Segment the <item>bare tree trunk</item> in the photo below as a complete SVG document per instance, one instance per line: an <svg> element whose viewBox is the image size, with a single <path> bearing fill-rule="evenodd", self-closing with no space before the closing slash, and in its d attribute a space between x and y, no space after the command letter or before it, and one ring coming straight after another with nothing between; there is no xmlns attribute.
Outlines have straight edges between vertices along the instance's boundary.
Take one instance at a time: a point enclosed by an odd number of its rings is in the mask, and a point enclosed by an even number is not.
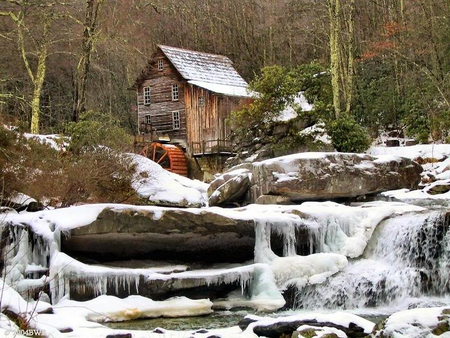
<svg viewBox="0 0 450 338"><path fill-rule="evenodd" d="M330 24L329 45L330 43L330 57L331 79L332 84L333 104L336 117L339 117L341 112L340 80L339 72L339 67L341 62L340 45L340 41L339 37L341 25L340 20L340 0L329 0L327 4L328 5L328 9Z"/></svg>
<svg viewBox="0 0 450 338"><path fill-rule="evenodd" d="M82 54L78 64L75 85L75 93L73 115L72 120L76 122L78 121L81 114L85 111L86 91L87 80L90 68L91 56L94 49L98 24L98 16L100 8L104 1L105 0L86 0L86 6L84 28L82 46Z"/></svg>
<svg viewBox="0 0 450 338"><path fill-rule="evenodd" d="M354 26L355 4L355 0L350 0L349 16L347 20L348 28L348 60L347 75L345 91L346 93L345 98L346 96L346 114L349 115L351 111L351 106L353 98L354 66L354 37L355 33Z"/></svg>
<svg viewBox="0 0 450 338"><path fill-rule="evenodd" d="M46 74L46 65L48 54L49 34L52 21L52 13L50 12L44 17L44 25L41 39L38 43L36 53L38 57L36 72L34 73L31 67L27 54L25 42L25 30L27 29L24 25L24 17L25 13L23 9L16 15L11 12L8 15L14 20L17 25L18 31L18 46L19 52L23 61L29 77L33 85L33 92L30 104L31 108L31 117L30 132L34 134L39 134L40 109L40 105L43 85Z"/></svg>
<svg viewBox="0 0 450 338"><path fill-rule="evenodd" d="M48 54L47 47L44 45L42 49L39 53L38 63L35 77L33 83L34 87L32 100L31 103L31 123L30 130L32 134L39 134L40 109L41 95L46 73L46 62Z"/></svg>

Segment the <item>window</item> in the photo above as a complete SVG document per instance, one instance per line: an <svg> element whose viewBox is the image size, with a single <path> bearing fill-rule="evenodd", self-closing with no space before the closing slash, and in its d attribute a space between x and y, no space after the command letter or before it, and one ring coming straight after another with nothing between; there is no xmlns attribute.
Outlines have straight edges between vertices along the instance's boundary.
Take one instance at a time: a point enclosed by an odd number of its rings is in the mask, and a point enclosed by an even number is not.
<svg viewBox="0 0 450 338"><path fill-rule="evenodd" d="M143 88L144 101L144 105L149 105L150 103L150 96L151 98L150 91L150 86L149 88L148 86Z"/></svg>
<svg viewBox="0 0 450 338"><path fill-rule="evenodd" d="M179 98L178 84L173 84L172 87L172 99L173 101L177 101Z"/></svg>
<svg viewBox="0 0 450 338"><path fill-rule="evenodd" d="M143 120L140 126L140 130L139 131L144 134L147 134L151 132L151 116L149 115L145 115Z"/></svg>
<svg viewBox="0 0 450 338"><path fill-rule="evenodd" d="M159 59L157 63L158 70L161 71L164 69L164 64L162 59Z"/></svg>
<svg viewBox="0 0 450 338"><path fill-rule="evenodd" d="M203 105L204 107L205 100L204 102L204 97L199 97L198 102L198 106L202 107Z"/></svg>
<svg viewBox="0 0 450 338"><path fill-rule="evenodd" d="M176 130L180 129L180 112L178 111L174 111L172 112L173 124L173 129Z"/></svg>

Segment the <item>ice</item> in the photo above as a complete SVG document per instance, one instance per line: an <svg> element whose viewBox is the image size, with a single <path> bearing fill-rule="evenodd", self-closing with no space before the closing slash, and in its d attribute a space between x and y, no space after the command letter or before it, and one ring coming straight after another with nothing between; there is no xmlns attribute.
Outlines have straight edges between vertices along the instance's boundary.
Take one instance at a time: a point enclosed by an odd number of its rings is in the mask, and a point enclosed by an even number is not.
<svg viewBox="0 0 450 338"><path fill-rule="evenodd" d="M63 253L56 251L51 257L50 280L50 286L53 293L53 302L56 303L69 293L71 287L78 292L83 292L86 287L93 290L96 296L106 294L109 286L113 286L116 292L121 288L125 289L129 293L133 290L138 291L139 283L141 276L150 273L145 269L126 269L87 265L80 262Z"/></svg>
<svg viewBox="0 0 450 338"><path fill-rule="evenodd" d="M309 285L301 289L297 297L298 307L311 309L318 308L337 308L354 309L378 306L407 307L413 298L421 297L426 294L443 296L450 291L450 287L448 283L450 255L448 228L448 219L438 212L423 212L419 213L398 215L386 220L380 224L370 240L362 259L351 261L345 269L322 284L314 285Z"/></svg>

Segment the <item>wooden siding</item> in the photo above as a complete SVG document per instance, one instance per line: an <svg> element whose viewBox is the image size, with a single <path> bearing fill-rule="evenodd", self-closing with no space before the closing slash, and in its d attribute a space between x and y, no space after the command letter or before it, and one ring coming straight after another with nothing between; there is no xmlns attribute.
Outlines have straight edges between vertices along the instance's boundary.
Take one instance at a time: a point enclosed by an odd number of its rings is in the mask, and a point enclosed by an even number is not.
<svg viewBox="0 0 450 338"><path fill-rule="evenodd" d="M231 145L228 140L231 132L227 124L227 118L232 110L237 108L241 102L240 98L228 97L218 94L213 93L205 89L193 85L189 85L185 88L186 116L186 121L188 126L187 133L187 140L189 147L189 151L191 155L230 151ZM203 105L198 104L202 98Z"/></svg>
<svg viewBox="0 0 450 338"><path fill-rule="evenodd" d="M160 52L154 55L146 70L146 78L137 89L138 118L140 133L148 134L152 133L157 136L163 136L168 135L170 139L178 142L182 141L186 142L186 132L187 128L186 121L186 113L184 97L185 80L181 77L165 56ZM180 129L173 129L173 122L172 113L179 110L180 116ZM150 87L150 105L144 105L143 87ZM172 100L172 84L178 84L179 99L175 101ZM163 60L164 67L162 71L158 69L158 60ZM151 126L145 124L147 115L150 115Z"/></svg>
<svg viewBox="0 0 450 338"><path fill-rule="evenodd" d="M241 103L249 100L214 93L206 89L188 83L159 48L144 70L136 83L139 131L142 136L155 140L162 136L168 136L172 142L180 143L187 151L191 155L218 153L231 150L231 143L228 141L231 131L227 123L227 119L231 111L238 109ZM180 128L174 130L172 113L179 110L180 118ZM150 104L144 105L143 87L150 87ZM172 101L172 84L178 84L178 100ZM163 70L158 70L158 60L163 60ZM151 124L146 124L146 116L150 116Z"/></svg>

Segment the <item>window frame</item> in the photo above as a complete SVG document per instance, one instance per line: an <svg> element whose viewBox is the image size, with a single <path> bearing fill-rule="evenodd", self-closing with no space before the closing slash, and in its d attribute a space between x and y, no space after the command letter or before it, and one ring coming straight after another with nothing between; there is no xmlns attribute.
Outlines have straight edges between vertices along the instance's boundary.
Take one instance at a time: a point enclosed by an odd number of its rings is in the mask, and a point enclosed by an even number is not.
<svg viewBox="0 0 450 338"><path fill-rule="evenodd" d="M143 89L143 97L144 105L150 105L151 101L151 90L150 86L144 86Z"/></svg>
<svg viewBox="0 0 450 338"><path fill-rule="evenodd" d="M176 111L172 111L172 124L173 130L177 130L181 129L181 118L180 111L178 110Z"/></svg>
<svg viewBox="0 0 450 338"><path fill-rule="evenodd" d="M176 84L172 84L172 101L178 101L179 99L179 88L178 83L174 83Z"/></svg>
<svg viewBox="0 0 450 338"><path fill-rule="evenodd" d="M151 125L151 116L150 114L146 114L144 117L144 123L147 125Z"/></svg>
<svg viewBox="0 0 450 338"><path fill-rule="evenodd" d="M157 62L157 67L158 71L163 71L164 69L164 63L162 59L158 59Z"/></svg>

